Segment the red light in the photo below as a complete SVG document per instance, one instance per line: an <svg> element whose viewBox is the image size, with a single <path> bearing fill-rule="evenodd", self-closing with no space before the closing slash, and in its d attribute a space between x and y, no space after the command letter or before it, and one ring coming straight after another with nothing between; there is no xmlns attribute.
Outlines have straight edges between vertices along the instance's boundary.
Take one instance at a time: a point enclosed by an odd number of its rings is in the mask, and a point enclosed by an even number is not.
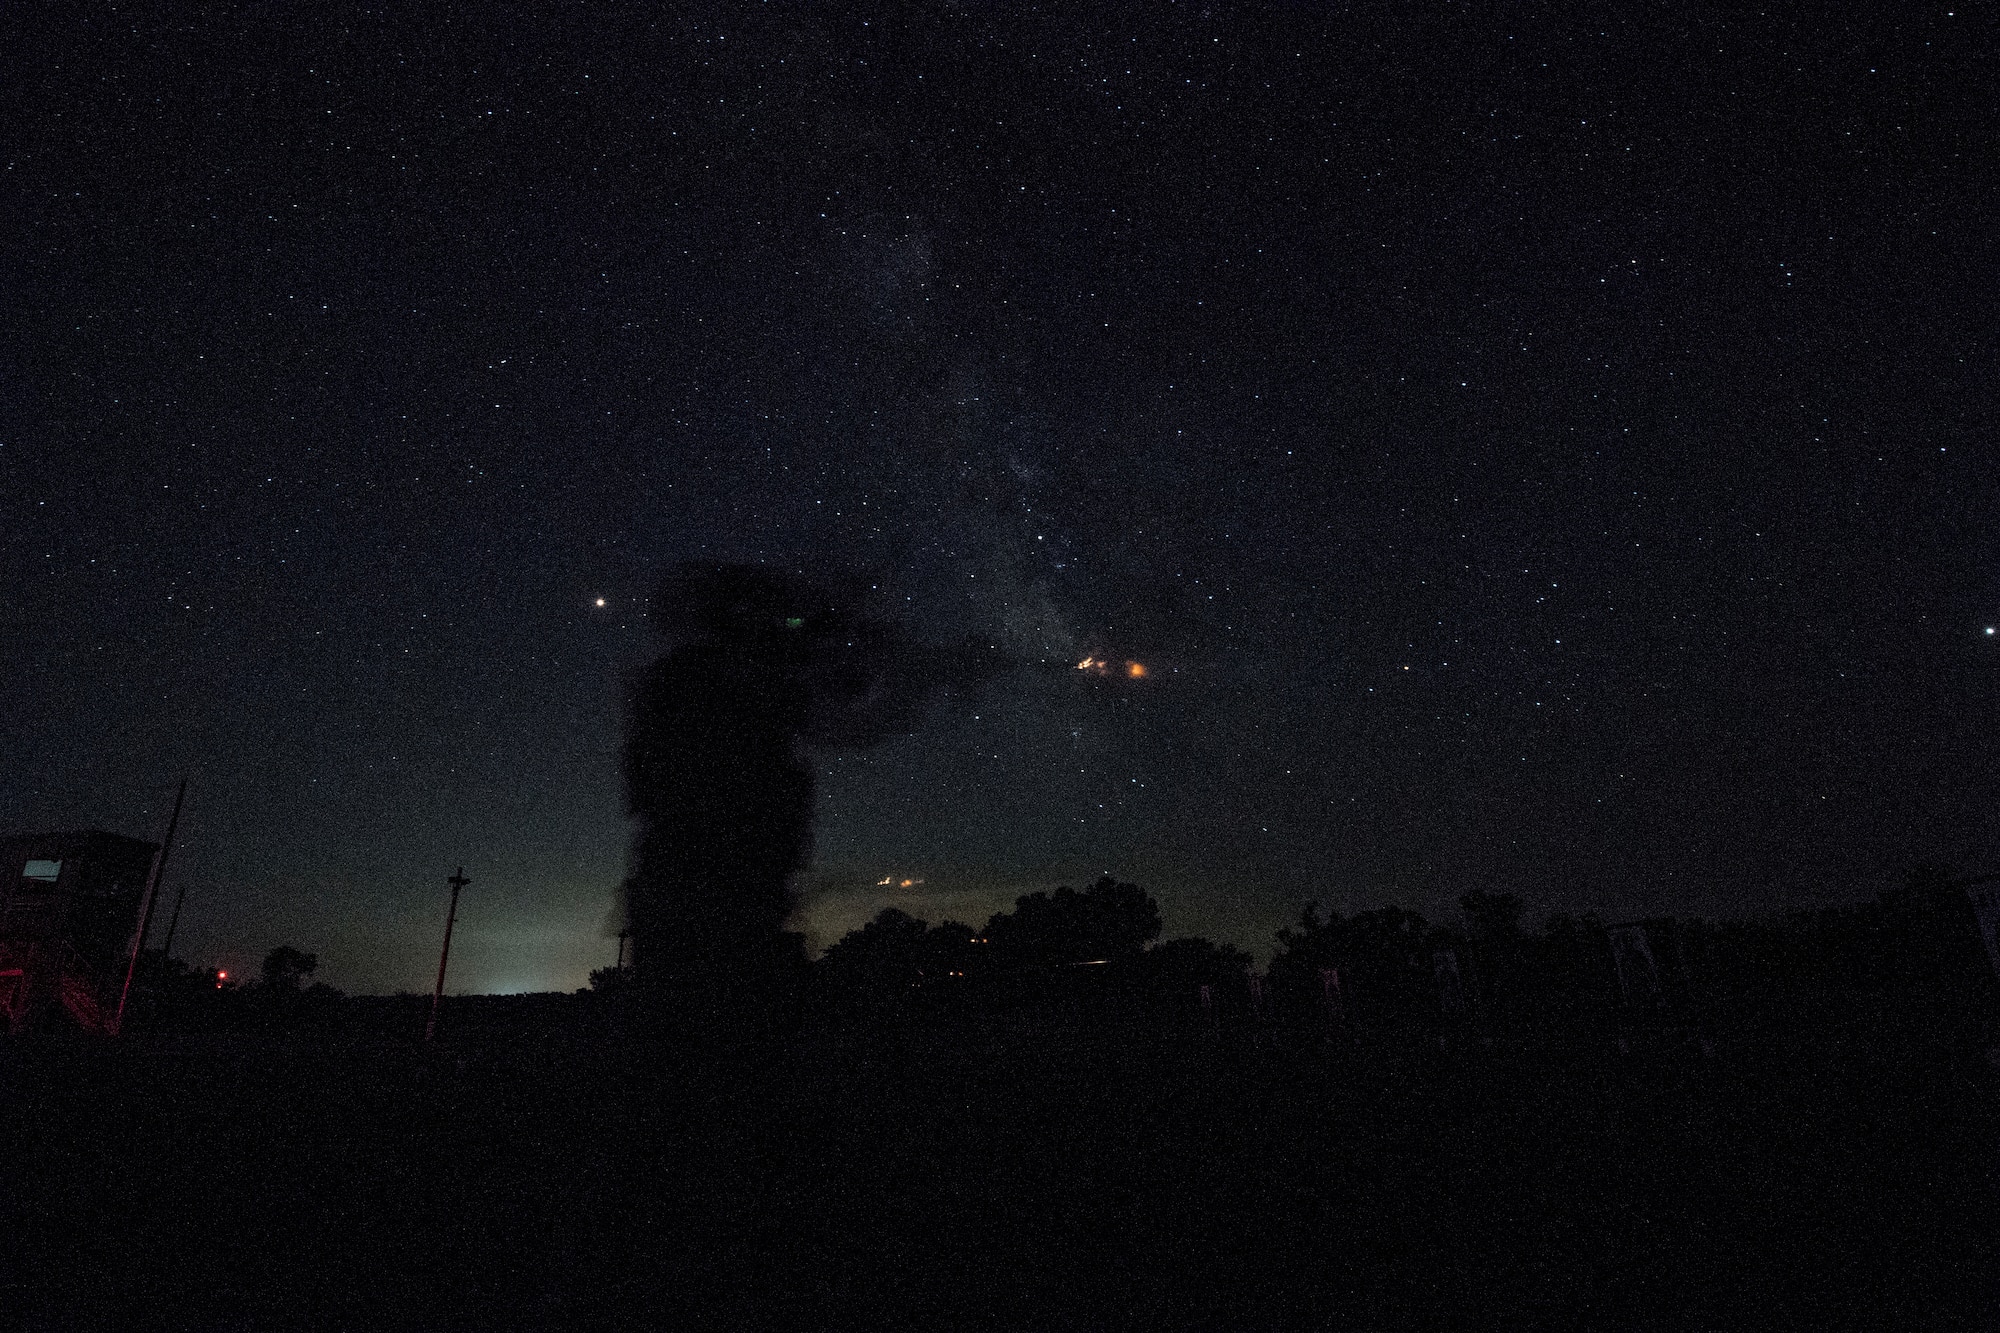
<svg viewBox="0 0 2000 1333"><path fill-rule="evenodd" d="M219 980L226 980L228 976L227 970L219 970L217 974Z"/></svg>

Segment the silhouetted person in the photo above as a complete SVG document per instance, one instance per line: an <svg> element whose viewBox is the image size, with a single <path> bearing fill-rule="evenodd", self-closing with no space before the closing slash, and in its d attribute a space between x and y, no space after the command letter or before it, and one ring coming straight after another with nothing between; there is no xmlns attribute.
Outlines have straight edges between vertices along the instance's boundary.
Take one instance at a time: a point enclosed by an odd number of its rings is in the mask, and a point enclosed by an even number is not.
<svg viewBox="0 0 2000 1333"><path fill-rule="evenodd" d="M784 1029L793 1019L805 966L802 939L784 927L795 906L792 879L809 852L814 787L808 745L868 745L911 726L930 687L975 680L991 667L978 651L920 648L863 611L867 592L857 581L840 585L755 566L696 565L681 566L665 582L654 613L673 647L646 671L634 692L623 760L629 810L639 825L625 902L638 982L671 1030L726 1043Z"/></svg>

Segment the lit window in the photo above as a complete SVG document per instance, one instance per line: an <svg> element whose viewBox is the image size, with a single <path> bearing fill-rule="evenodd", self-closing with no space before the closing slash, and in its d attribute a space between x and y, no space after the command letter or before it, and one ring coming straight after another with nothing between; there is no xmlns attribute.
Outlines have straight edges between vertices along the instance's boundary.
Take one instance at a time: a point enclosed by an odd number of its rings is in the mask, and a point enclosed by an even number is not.
<svg viewBox="0 0 2000 1333"><path fill-rule="evenodd" d="M53 884L58 880L62 862L55 860L28 860L24 866L23 879L42 883Z"/></svg>

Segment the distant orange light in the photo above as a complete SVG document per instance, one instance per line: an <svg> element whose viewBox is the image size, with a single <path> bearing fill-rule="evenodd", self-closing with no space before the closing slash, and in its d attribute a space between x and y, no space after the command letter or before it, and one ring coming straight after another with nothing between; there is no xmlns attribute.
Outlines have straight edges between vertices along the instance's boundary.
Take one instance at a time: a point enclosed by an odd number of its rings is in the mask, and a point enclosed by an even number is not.
<svg viewBox="0 0 2000 1333"><path fill-rule="evenodd" d="M226 980L228 976L227 970L221 970L217 972L218 980Z"/></svg>
<svg viewBox="0 0 2000 1333"><path fill-rule="evenodd" d="M1100 677L1116 674L1123 674L1132 679L1144 678L1150 673L1144 663L1128 659L1121 663L1105 658L1089 656L1077 663L1077 670Z"/></svg>

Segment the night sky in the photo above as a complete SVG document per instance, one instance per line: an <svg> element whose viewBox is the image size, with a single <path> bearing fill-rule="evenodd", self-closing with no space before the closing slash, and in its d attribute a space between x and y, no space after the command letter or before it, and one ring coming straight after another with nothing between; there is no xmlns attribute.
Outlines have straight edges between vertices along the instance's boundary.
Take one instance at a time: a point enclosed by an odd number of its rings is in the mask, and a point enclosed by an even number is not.
<svg viewBox="0 0 2000 1333"><path fill-rule="evenodd" d="M1545 912L1751 914L1868 896L1921 860L1985 870L2000 856L1996 313L1994 33L1971 7L1858 5L1754 17L1735 6L1420 6L602 5L12 7L0 24L6 254L0 318L0 826L159 834L175 782L194 775L169 887L190 886L176 954L244 969L281 941L320 953L322 979L353 990L428 989L451 869L466 866L453 990L571 989L617 950L607 933L630 842L617 768L626 679L661 648L646 608L667 568L695 557L862 574L917 636L998 643L1021 665L875 750L824 753L804 924L823 945L885 904L976 923L1020 893L1115 873L1158 896L1171 934L1207 934L1259 952L1308 899L1345 911L1396 903L1448 920L1465 890L1510 891ZM1144 680L1077 671L1085 656L1145 663Z"/></svg>

